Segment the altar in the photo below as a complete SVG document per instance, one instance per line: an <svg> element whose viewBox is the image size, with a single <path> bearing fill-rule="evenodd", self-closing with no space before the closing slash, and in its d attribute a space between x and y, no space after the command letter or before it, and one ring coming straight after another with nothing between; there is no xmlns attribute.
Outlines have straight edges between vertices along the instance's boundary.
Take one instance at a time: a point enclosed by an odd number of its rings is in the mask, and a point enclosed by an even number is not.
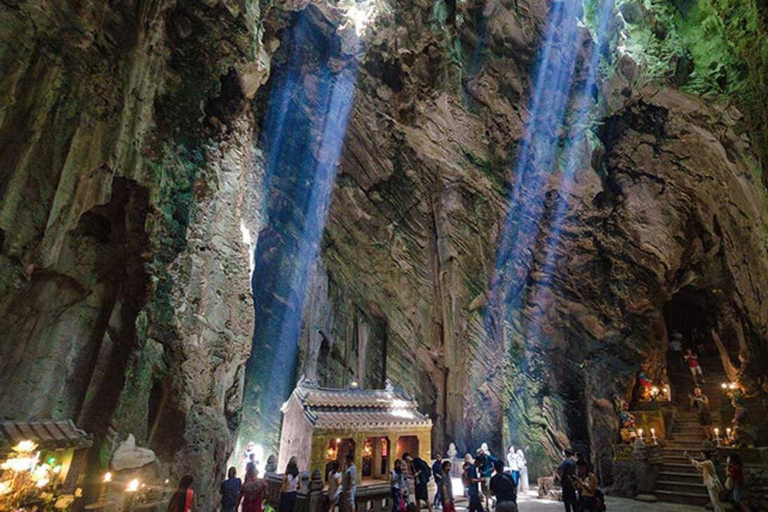
<svg viewBox="0 0 768 512"><path fill-rule="evenodd" d="M282 472L291 457L295 457L300 470L319 471L324 477L331 462L338 461L342 466L347 453L353 453L359 481L368 480L388 479L395 460L406 452L430 461L432 419L418 411L418 405L414 397L388 381L385 390L369 390L353 386L346 389L322 388L302 378L286 403L282 406L283 420L280 443L278 469Z"/></svg>

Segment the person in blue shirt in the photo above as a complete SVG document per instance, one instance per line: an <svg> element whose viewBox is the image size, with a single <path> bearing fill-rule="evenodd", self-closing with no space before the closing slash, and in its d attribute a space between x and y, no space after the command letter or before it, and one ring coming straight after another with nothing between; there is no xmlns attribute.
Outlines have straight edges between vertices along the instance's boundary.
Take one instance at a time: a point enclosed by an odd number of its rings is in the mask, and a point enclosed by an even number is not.
<svg viewBox="0 0 768 512"><path fill-rule="evenodd" d="M228 479L222 482L220 487L221 501L221 508L222 512L236 512L241 490L242 483L241 479L236 476L236 467L230 467L228 471Z"/></svg>
<svg viewBox="0 0 768 512"><path fill-rule="evenodd" d="M467 469L466 481L468 485L467 493L469 501L469 505L468 512L484 512L478 486L478 485L486 480L481 475L483 461L478 458L474 462L474 464L470 464Z"/></svg>

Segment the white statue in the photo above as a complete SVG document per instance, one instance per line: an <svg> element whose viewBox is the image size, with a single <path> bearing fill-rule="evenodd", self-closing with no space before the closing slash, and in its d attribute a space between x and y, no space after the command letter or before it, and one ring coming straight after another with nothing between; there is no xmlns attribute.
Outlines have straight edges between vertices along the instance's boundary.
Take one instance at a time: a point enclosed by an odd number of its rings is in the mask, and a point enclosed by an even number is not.
<svg viewBox="0 0 768 512"><path fill-rule="evenodd" d="M457 457L457 449L454 443L452 442L451 442L447 451L447 455L449 459L449 460L454 461Z"/></svg>
<svg viewBox="0 0 768 512"><path fill-rule="evenodd" d="M527 493L529 489L529 479L527 465L527 461L525 457L524 453L522 449L517 449L517 459L520 475L518 485L518 493Z"/></svg>
<svg viewBox="0 0 768 512"><path fill-rule="evenodd" d="M130 433L126 440L117 447L112 457L111 465L114 470L119 471L127 469L136 469L156 461L156 456L152 450L145 448L137 447L135 437Z"/></svg>

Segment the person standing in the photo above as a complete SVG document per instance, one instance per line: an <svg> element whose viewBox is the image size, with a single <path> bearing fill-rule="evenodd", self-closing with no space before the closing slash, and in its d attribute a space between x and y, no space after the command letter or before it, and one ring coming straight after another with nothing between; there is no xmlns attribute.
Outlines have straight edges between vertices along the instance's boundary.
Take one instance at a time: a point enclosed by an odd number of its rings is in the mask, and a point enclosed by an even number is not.
<svg viewBox="0 0 768 512"><path fill-rule="evenodd" d="M679 366L682 371L685 362L683 358L682 347L682 336L679 332L675 332L671 335L668 347L669 348L670 358L674 363L674 364Z"/></svg>
<svg viewBox="0 0 768 512"><path fill-rule="evenodd" d="M692 349L687 349L684 359L687 364L692 375L695 386L699 386L699 382L704 383L703 373L700 365L698 359L698 355L691 350Z"/></svg>
<svg viewBox="0 0 768 512"><path fill-rule="evenodd" d="M491 492L496 499L496 512L518 512L517 501L517 485L511 475L504 472L504 463L500 460L495 460L494 465L495 474L490 480L489 488Z"/></svg>
<svg viewBox="0 0 768 512"><path fill-rule="evenodd" d="M403 462L399 459L395 459L394 468L391 475L391 486L393 502L392 507L392 512L404 512L407 507L407 488L406 473L403 467Z"/></svg>
<svg viewBox="0 0 768 512"><path fill-rule="evenodd" d="M442 462L441 468L444 477L441 481L441 492L443 512L456 512L451 478L450 477L452 464L447 460Z"/></svg>
<svg viewBox="0 0 768 512"><path fill-rule="evenodd" d="M486 509L491 510L491 503L493 499L489 486L489 483L492 475L493 467L493 459L486 443L483 443L480 449L477 450L477 460L481 461L480 470L480 474L483 478L480 486Z"/></svg>
<svg viewBox="0 0 768 512"><path fill-rule="evenodd" d="M561 483L563 500L566 512L578 512L577 494L573 483L573 479L576 475L576 463L574 459L574 452L567 448L564 452L564 460L557 469L557 473Z"/></svg>
<svg viewBox="0 0 768 512"><path fill-rule="evenodd" d="M427 493L427 485L429 481L431 471L429 465L422 459L418 456L414 458L407 452L403 455L403 459L407 464L414 479L415 493L415 501L418 508L421 509L421 502L424 501L429 512L433 512Z"/></svg>
<svg viewBox="0 0 768 512"><path fill-rule="evenodd" d="M444 475L442 468L442 458L440 454L435 454L435 460L432 465L432 472L435 482L437 488L433 502L433 508L441 508L442 502L442 481L444 477L449 478L449 475Z"/></svg>
<svg viewBox="0 0 768 512"><path fill-rule="evenodd" d="M510 446L507 456L507 464L509 468L510 473L517 487L519 481L520 475L520 468L518 455L516 451L514 446Z"/></svg>
<svg viewBox="0 0 768 512"><path fill-rule="evenodd" d="M345 458L345 468L344 475L342 479L342 489L340 503L341 512L355 512L355 506L356 482L357 469L354 463L354 453L348 452Z"/></svg>
<svg viewBox="0 0 768 512"><path fill-rule="evenodd" d="M340 471L340 464L335 460L331 462L329 471L327 475L328 488L326 501L327 505L327 511L331 512L339 504L339 500L341 489L342 475Z"/></svg>
<svg viewBox="0 0 768 512"><path fill-rule="evenodd" d="M299 472L295 457L291 457L286 467L281 486L281 492L278 512L293 512L297 495L298 488L300 483L300 479Z"/></svg>
<svg viewBox="0 0 768 512"><path fill-rule="evenodd" d="M245 482L242 486L237 506L242 504L242 512L262 512L263 507L263 503L266 497L266 485L263 481L258 479L258 472L254 464L248 464L245 477ZM236 505L235 510L238 510Z"/></svg>
<svg viewBox="0 0 768 512"><path fill-rule="evenodd" d="M240 497L242 482L240 478L237 478L235 467L230 467L228 471L228 479L222 482L220 487L221 501L221 508L222 512L235 512L237 508Z"/></svg>
<svg viewBox="0 0 768 512"><path fill-rule="evenodd" d="M739 454L733 453L727 458L727 471L726 488L730 491L732 500L738 510L749 510L743 501L744 475L742 460Z"/></svg>
<svg viewBox="0 0 768 512"><path fill-rule="evenodd" d="M479 458L474 461L474 464L469 464L467 471L466 481L468 485L467 492L469 503L468 512L484 512L478 486L478 485L485 480L481 477L481 470L482 462Z"/></svg>
<svg viewBox="0 0 768 512"><path fill-rule="evenodd" d="M725 509L720 499L720 495L724 489L717 475L712 457L713 453L709 451L702 452L704 460L700 461L694 459L686 452L683 454L688 458L691 463L702 475L703 484L707 489L714 512L724 512Z"/></svg>
<svg viewBox="0 0 768 512"><path fill-rule="evenodd" d="M598 491L598 484L596 475L590 471L587 462L581 458L577 463L577 473L578 477L574 480L578 489L578 504L580 512L598 512L602 509L598 505L598 499L597 495Z"/></svg>
<svg viewBox="0 0 768 512"><path fill-rule="evenodd" d="M527 461L525 457L524 453L522 449L517 449L517 459L519 471L518 489L518 493L526 494L529 490L529 478L528 474Z"/></svg>
<svg viewBox="0 0 768 512"><path fill-rule="evenodd" d="M193 479L192 475L187 475L182 477L175 492L172 497L169 503L168 510L170 512L190 512L194 505L194 490L192 489Z"/></svg>

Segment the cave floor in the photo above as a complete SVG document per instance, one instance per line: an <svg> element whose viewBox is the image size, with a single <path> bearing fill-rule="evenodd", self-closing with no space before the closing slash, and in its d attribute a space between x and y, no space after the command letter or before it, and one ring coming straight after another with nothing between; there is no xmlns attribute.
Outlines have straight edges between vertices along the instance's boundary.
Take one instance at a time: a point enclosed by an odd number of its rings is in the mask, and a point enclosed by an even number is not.
<svg viewBox="0 0 768 512"><path fill-rule="evenodd" d="M606 505L608 510L621 510L621 512L700 512L706 509L701 507L670 503L646 503L627 499L612 497L607 497ZM534 491L528 496L519 496L518 503L520 512L527 512L531 511L542 512L560 512L564 510L563 503L549 500L542 500L537 498ZM466 511L465 505L460 503L456 505L457 511Z"/></svg>

